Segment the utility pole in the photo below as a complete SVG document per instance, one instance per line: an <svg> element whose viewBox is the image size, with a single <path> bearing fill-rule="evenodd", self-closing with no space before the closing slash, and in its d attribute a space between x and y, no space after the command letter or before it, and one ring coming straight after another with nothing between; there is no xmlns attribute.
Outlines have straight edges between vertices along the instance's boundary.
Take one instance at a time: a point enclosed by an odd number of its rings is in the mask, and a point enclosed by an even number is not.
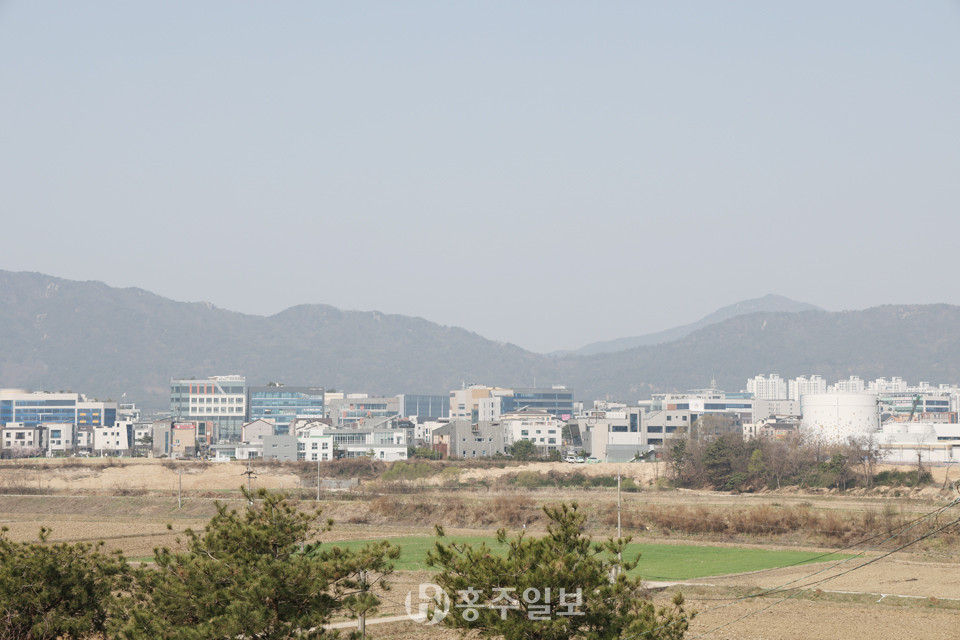
<svg viewBox="0 0 960 640"><path fill-rule="evenodd" d="M247 459L248 463L247 470L241 473L241 475L246 475L248 479L248 493L249 497L248 500L251 505L253 504L252 490L251 485L252 480L255 476L255 473L252 468L252 463L249 457Z"/></svg>
<svg viewBox="0 0 960 640"><path fill-rule="evenodd" d="M618 465L617 488L617 532L618 544L622 537L621 532L621 470L619 465ZM618 551L618 561L622 561L622 554Z"/></svg>
<svg viewBox="0 0 960 640"><path fill-rule="evenodd" d="M317 456L317 495L316 499L319 503L320 499L321 486L320 467L320 456L318 451Z"/></svg>
<svg viewBox="0 0 960 640"><path fill-rule="evenodd" d="M178 510L182 508L182 469L178 469Z"/></svg>

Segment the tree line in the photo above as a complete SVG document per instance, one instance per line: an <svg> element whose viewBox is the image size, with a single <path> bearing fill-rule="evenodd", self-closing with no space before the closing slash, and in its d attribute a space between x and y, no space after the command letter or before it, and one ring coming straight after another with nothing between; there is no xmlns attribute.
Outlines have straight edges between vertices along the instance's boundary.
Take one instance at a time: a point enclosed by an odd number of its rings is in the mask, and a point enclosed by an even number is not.
<svg viewBox="0 0 960 640"><path fill-rule="evenodd" d="M885 455L876 439L870 436L852 436L842 443L827 443L818 438L797 434L782 438L757 438L745 440L736 433L707 438L679 438L667 447L665 457L675 485L690 488L710 488L729 491L750 491L764 488L779 489L784 486L847 489L855 487L871 488L876 484L895 484L913 486L930 482L933 476L919 464L916 472L877 472L876 468Z"/></svg>
<svg viewBox="0 0 960 640"><path fill-rule="evenodd" d="M263 491L243 493L249 504L241 511L217 504L217 512L202 531L185 530L183 552L158 547L152 564L133 566L121 552L105 553L102 543L50 543L50 530L42 529L36 542L14 542L0 532L0 640L42 640L102 638L194 640L252 638L267 640L335 637L337 632L324 627L336 614L359 619L377 611L401 549L387 541L373 542L353 551L320 543L319 538L333 523L322 519L320 510L305 511L285 495ZM480 594L477 618L469 619L456 607L443 620L444 624L485 635L528 640L579 638L602 640L643 636L656 640L682 639L691 615L684 611L682 596L663 607L652 604L638 577L627 577L637 559L620 559L628 539L598 543L585 534L586 517L574 504L544 509L548 522L546 535L535 538L498 531L499 552L446 540L439 526L435 547L426 560L439 571L433 578L445 594L432 605L459 599L466 590ZM550 589L579 594L574 615L544 617L544 597L551 603ZM487 598L499 590L514 594L500 609Z"/></svg>

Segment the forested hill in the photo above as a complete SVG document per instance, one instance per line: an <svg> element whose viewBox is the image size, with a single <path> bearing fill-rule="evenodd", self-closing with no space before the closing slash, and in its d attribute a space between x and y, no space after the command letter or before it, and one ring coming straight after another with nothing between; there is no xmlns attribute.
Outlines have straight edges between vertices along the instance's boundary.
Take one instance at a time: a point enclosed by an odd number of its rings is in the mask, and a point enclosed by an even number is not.
<svg viewBox="0 0 960 640"><path fill-rule="evenodd" d="M741 315L710 325L672 342L589 356L548 356L489 340L467 330L439 325L420 318L369 312L344 311L325 305L301 305L268 317L231 312L206 303L180 303L137 288L117 289L98 282L76 282L39 274L0 272L0 387L81 391L93 397L118 399L122 394L148 408L167 408L170 377L244 374L251 385L273 381L382 394L411 393L445 394L465 383L519 386L566 384L584 401L602 398L635 401L654 392L706 387L713 378L726 390L739 390L753 374L775 372L785 376L819 374L831 380L855 374L867 379L899 375L911 381L956 382L960 379L960 307L944 305L888 306L853 312L808 311Z"/></svg>

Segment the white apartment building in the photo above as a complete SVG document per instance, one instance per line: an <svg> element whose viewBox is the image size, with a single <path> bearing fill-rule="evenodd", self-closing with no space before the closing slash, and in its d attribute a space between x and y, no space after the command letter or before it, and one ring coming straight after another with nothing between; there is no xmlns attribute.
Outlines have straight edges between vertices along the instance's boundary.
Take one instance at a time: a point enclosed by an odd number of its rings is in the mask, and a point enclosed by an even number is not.
<svg viewBox="0 0 960 640"><path fill-rule="evenodd" d="M852 376L848 379L839 381L834 385L829 386L827 392L830 393L848 393L859 394L864 392L865 388L865 382L858 376Z"/></svg>
<svg viewBox="0 0 960 640"><path fill-rule="evenodd" d="M869 383L867 389L868 391L882 393L905 393L909 390L906 381L899 377L894 377L889 381L881 377Z"/></svg>
<svg viewBox="0 0 960 640"><path fill-rule="evenodd" d="M809 379L804 376L800 376L789 381L788 386L788 399L799 402L802 396L808 394L822 394L827 392L827 383L820 375L812 375Z"/></svg>
<svg viewBox="0 0 960 640"><path fill-rule="evenodd" d="M762 375L751 378L747 380L747 392L753 394L754 398L760 400L772 400L787 399L788 395L788 388L787 381L783 380L778 374L770 374L769 378Z"/></svg>

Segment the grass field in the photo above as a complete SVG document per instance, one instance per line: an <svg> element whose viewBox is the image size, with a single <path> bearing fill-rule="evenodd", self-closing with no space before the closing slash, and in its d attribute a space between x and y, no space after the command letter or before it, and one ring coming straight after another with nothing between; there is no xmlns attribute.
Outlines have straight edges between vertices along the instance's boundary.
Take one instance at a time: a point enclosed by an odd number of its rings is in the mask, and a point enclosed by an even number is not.
<svg viewBox="0 0 960 640"><path fill-rule="evenodd" d="M811 552L737 548L693 545L675 545L632 543L627 546L626 558L635 558L639 552L640 560L637 567L632 573L639 573L645 580L673 581L778 568L827 560L839 560L851 556L835 554L825 558L820 554ZM411 536L388 539L401 548L401 555L394 563L396 571L415 571L430 570L425 561L426 553L435 546L436 537ZM506 546L497 543L494 537L448 537L447 542L467 543L476 546L486 543L493 553L504 553ZM324 546L336 546L349 549L356 549L372 541L366 540L340 541Z"/></svg>

